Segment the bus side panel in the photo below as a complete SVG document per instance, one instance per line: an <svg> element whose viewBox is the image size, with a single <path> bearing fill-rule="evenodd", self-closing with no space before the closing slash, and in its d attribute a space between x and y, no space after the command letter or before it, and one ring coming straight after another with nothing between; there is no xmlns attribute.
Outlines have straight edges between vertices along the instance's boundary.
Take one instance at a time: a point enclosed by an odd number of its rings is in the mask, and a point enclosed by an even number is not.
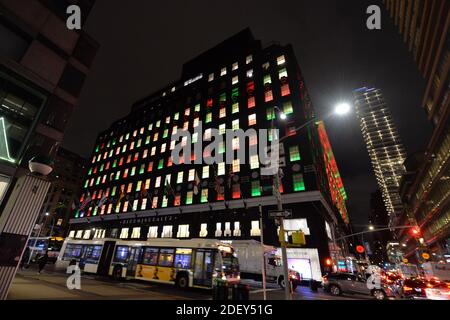
<svg viewBox="0 0 450 320"><path fill-rule="evenodd" d="M105 241L100 259L98 263L97 274L107 276L109 272L109 270L113 256L115 247L115 241Z"/></svg>

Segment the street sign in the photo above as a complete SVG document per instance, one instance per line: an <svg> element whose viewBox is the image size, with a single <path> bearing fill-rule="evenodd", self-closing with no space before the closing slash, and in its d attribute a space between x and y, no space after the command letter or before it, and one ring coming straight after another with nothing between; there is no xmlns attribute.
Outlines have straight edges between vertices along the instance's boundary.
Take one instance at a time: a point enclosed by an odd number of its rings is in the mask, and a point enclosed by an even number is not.
<svg viewBox="0 0 450 320"><path fill-rule="evenodd" d="M292 216L292 210L284 210L278 211L280 210L275 210L273 211L269 211L269 213L268 213L270 218L286 218Z"/></svg>

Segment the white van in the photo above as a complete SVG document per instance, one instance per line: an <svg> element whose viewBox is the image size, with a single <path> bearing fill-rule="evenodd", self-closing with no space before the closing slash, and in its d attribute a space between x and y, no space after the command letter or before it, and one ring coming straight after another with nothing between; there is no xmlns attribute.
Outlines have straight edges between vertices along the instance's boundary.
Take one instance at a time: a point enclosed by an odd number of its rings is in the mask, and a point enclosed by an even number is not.
<svg viewBox="0 0 450 320"><path fill-rule="evenodd" d="M271 246L265 245L262 246L261 243L255 240L233 240L232 245L238 257L240 268L240 274L242 279L253 279L258 281L262 281L262 269L263 249L264 247L266 276L266 280L272 282L277 282L283 289L285 284L281 257L277 253L277 248ZM289 273L294 289L301 281L299 273L293 270L289 270Z"/></svg>

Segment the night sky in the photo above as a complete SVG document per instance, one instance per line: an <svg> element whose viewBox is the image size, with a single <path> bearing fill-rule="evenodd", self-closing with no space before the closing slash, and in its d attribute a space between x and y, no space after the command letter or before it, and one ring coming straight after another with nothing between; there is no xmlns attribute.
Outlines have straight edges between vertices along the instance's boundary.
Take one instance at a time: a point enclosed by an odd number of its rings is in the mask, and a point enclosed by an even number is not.
<svg viewBox="0 0 450 320"><path fill-rule="evenodd" d="M100 50L82 93L79 105L73 115L66 134L63 146L86 157L90 155L98 133L109 127L112 122L128 114L133 102L148 95L180 77L182 64L245 28L250 27L255 37L265 43L277 41L283 44L292 43L318 115L326 115L336 102L346 100L351 102L352 90L364 86L374 86L382 89L408 153L423 150L430 135L431 127L421 106L425 83L418 71L411 54L407 50L383 6L380 0L303 0L289 1L243 0L213 1L209 0L156 2L140 0L120 1L97 0L85 27L86 31L101 44ZM348 207L353 224L367 224L370 194L378 188L355 113L342 118L331 118L325 122L349 199ZM366 28L366 8L373 3L382 6L382 30L372 32Z"/></svg>

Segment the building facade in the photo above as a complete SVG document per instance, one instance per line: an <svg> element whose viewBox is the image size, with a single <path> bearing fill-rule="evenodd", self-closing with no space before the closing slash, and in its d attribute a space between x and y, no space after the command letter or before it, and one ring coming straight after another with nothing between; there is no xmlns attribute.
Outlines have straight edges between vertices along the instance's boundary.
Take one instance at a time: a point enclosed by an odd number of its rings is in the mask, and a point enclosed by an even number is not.
<svg viewBox="0 0 450 320"><path fill-rule="evenodd" d="M261 144L261 136L251 135L244 141L233 139L229 145L222 141L213 152L208 147L213 128L222 136L227 136L226 130L278 128L283 141L280 145L280 166L283 172L280 189L284 208L292 210L292 217L284 222L288 233L301 229L306 235L306 248L292 249L290 258L292 263L299 266L305 277L319 280L325 261L342 250L342 244L331 241L334 232L336 237L344 233L348 222L345 204L346 196L323 122L318 122L300 131L295 130L315 115L304 80L291 46L272 45L266 48L246 29L183 65L181 79L134 104L129 115L113 123L110 128L100 133L95 144L78 209L71 221L70 237L89 239L107 237L127 239L172 238L215 238L227 241L242 239L259 239L262 231L265 243L279 246L276 222L268 217L268 212L277 208L273 190L273 176L262 174L262 165L257 155L246 154L245 164L236 160L207 164L205 159L222 154L250 149ZM204 160L196 164L175 164L172 154L179 142L171 137L179 130L189 131L193 136L181 140L181 145L191 149L200 148ZM190 160L200 160L193 151Z"/></svg>
<svg viewBox="0 0 450 320"><path fill-rule="evenodd" d="M40 154L54 156L62 140L68 120L78 102L79 95L94 59L98 46L96 42L83 31L68 30L66 26L66 7L74 3L80 6L84 22L94 3L92 0L67 1L35 0L0 0L0 36L2 40L0 46L0 213L17 178L28 172L28 162L32 157Z"/></svg>
<svg viewBox="0 0 450 320"><path fill-rule="evenodd" d="M426 148L422 163L418 167L407 191L407 205L409 209L405 213L404 220L412 219L420 227L422 243L436 260L450 260L450 105L450 4L449 0L439 1L384 1L387 8L417 64L419 70L427 83L422 103L427 115L433 126L432 136ZM421 250L417 241L409 234L404 231L399 234L407 245L406 256L409 257Z"/></svg>
<svg viewBox="0 0 450 320"><path fill-rule="evenodd" d="M40 216L37 221L40 228L36 227L34 235L47 236L59 236L64 237L68 228L70 216L73 209L78 205L78 201L81 195L80 188L85 178L87 172L88 160L64 148L59 148L56 155L53 173L53 180L48 193L44 201Z"/></svg>
<svg viewBox="0 0 450 320"><path fill-rule="evenodd" d="M399 193L399 185L402 175L405 171L403 164L406 157L406 153L396 128L390 111L384 100L383 95L380 89L363 87L353 92L355 105L357 116L360 121L361 130L365 141L375 174L380 191L381 190L385 206L389 216L389 225L395 225L397 220L401 216L402 208L402 204Z"/></svg>
<svg viewBox="0 0 450 320"><path fill-rule="evenodd" d="M371 193L370 200L370 205L369 224L375 227L375 229L382 228L389 225L389 217L384 203L382 194L380 190ZM388 243L388 242L392 240L392 233L388 230L376 232L371 234L371 249L372 253L370 257L371 262L377 265L381 266L388 262L388 258L385 249Z"/></svg>

